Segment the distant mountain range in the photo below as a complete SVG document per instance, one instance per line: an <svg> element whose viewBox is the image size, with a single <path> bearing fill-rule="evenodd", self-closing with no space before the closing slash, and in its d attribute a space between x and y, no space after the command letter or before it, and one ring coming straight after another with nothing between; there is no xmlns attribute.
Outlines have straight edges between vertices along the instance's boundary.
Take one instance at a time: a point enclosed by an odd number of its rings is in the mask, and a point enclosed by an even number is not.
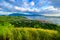
<svg viewBox="0 0 60 40"><path fill-rule="evenodd" d="M42 16L37 14L32 13L28 14L17 13L13 13L8 15L9 16Z"/></svg>
<svg viewBox="0 0 60 40"><path fill-rule="evenodd" d="M2 16L6 15L11 16L40 16L51 17L60 17L60 13L58 14L52 13L54 14L50 14L39 12L41 13L31 12L6 12L0 11L0 16L4 15Z"/></svg>

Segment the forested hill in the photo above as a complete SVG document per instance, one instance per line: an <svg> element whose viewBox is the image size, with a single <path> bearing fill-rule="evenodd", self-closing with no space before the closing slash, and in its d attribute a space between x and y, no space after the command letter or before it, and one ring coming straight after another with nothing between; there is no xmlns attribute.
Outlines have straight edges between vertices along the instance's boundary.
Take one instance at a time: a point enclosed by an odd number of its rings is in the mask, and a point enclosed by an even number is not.
<svg viewBox="0 0 60 40"><path fill-rule="evenodd" d="M0 24L3 24L1 23L5 24L5 22L7 22L13 25L15 26L13 27L29 27L38 28L51 29L55 29L56 31L56 27L57 25L50 23L48 22L50 21L46 21L36 20L31 20L21 16L0 16Z"/></svg>

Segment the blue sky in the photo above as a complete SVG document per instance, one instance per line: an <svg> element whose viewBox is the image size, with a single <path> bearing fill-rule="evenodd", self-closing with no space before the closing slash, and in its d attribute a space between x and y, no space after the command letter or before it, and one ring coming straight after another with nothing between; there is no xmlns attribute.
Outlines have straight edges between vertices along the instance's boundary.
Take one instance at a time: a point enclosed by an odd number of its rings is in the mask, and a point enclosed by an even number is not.
<svg viewBox="0 0 60 40"><path fill-rule="evenodd" d="M60 0L0 0L0 11L9 12L28 12L26 11L32 12L36 12L41 13L39 12L50 13L60 13Z"/></svg>

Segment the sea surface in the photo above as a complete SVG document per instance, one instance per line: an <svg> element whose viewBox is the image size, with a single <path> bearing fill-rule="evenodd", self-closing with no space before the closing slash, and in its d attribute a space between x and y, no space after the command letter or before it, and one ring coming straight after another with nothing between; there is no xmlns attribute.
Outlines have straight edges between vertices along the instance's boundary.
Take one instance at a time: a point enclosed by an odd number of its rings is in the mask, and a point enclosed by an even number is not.
<svg viewBox="0 0 60 40"><path fill-rule="evenodd" d="M40 16L24 16L28 18L28 19L35 20L46 20L50 22L55 24L59 24L60 26L60 17L52 17Z"/></svg>

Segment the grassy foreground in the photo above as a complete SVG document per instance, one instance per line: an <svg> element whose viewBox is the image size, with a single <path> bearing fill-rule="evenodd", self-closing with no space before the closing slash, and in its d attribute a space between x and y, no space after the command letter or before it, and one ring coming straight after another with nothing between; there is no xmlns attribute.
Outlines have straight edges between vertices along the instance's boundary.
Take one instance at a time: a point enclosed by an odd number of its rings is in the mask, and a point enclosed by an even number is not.
<svg viewBox="0 0 60 40"><path fill-rule="evenodd" d="M60 32L53 30L44 29L38 28L11 28L5 27L7 28L0 28L0 40L59 40L59 36L60 38L59 33Z"/></svg>

